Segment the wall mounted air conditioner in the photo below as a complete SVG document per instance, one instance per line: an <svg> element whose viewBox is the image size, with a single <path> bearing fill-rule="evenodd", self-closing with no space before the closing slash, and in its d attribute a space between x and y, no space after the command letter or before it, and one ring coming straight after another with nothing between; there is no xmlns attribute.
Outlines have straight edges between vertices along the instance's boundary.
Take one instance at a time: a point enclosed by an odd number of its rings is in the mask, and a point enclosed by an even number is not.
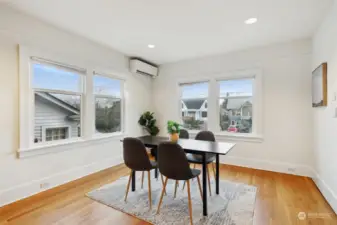
<svg viewBox="0 0 337 225"><path fill-rule="evenodd" d="M136 73L144 75L147 75L153 77L153 78L158 76L158 67L157 67L145 62L138 59L130 59L130 70L132 73Z"/></svg>

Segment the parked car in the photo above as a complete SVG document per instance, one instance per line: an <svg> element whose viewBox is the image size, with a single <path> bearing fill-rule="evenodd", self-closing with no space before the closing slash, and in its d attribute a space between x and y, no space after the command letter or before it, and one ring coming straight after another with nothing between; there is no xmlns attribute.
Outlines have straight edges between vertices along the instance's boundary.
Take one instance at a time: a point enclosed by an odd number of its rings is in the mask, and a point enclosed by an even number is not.
<svg viewBox="0 0 337 225"><path fill-rule="evenodd" d="M235 133L239 131L239 129L234 125L230 125L227 130L229 132L235 132Z"/></svg>

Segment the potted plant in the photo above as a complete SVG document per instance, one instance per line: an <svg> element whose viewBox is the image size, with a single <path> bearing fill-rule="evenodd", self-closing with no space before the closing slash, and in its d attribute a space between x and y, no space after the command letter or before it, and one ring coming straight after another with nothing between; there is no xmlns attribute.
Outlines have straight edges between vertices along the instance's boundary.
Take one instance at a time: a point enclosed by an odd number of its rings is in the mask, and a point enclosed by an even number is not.
<svg viewBox="0 0 337 225"><path fill-rule="evenodd" d="M176 122L172 121L168 121L167 124L167 128L168 132L170 135L170 140L175 142L178 141L179 137L180 129L180 124L179 124Z"/></svg>
<svg viewBox="0 0 337 225"><path fill-rule="evenodd" d="M154 117L154 113L152 112L146 111L148 112L144 112L139 119L138 122L151 136L156 136L159 132L160 131L158 127L156 125L156 119Z"/></svg>

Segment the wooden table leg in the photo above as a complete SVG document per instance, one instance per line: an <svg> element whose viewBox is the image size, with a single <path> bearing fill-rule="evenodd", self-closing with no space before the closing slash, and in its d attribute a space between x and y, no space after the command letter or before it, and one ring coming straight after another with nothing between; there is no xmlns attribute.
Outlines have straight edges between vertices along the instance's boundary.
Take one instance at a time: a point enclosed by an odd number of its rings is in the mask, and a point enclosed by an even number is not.
<svg viewBox="0 0 337 225"><path fill-rule="evenodd" d="M156 163L157 161L157 155L158 153L157 148L154 148L155 158ZM155 168L155 179L158 179L158 168Z"/></svg>
<svg viewBox="0 0 337 225"><path fill-rule="evenodd" d="M206 216L207 216L208 212L207 207L207 168L206 159L206 155L207 154L203 153L202 158L203 163L202 164L202 172L203 192L203 215Z"/></svg>
<svg viewBox="0 0 337 225"><path fill-rule="evenodd" d="M216 179L215 177L216 183L216 193L218 196L219 192L219 171L220 173L219 168L219 154L216 154Z"/></svg>

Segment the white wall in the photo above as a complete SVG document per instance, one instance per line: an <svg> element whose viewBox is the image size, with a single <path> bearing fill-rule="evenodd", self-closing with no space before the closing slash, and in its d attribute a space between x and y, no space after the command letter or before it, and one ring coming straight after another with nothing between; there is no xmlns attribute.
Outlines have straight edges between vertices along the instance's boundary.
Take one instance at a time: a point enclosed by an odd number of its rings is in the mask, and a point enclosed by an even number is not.
<svg viewBox="0 0 337 225"><path fill-rule="evenodd" d="M324 62L328 62L328 106L326 107L312 109L314 125L313 129L314 135L314 146L315 168L317 175L316 183L324 195L336 212L337 212L337 140L337 119L334 112L337 107L337 101L333 101L334 96L337 92L337 27L336 23L337 19L337 1L335 1L335 5L325 19L313 38L313 52L312 71L319 65Z"/></svg>
<svg viewBox="0 0 337 225"><path fill-rule="evenodd" d="M158 119L161 123L161 133L166 135L165 121L172 119L179 121L178 104L179 95L175 88L179 80L185 79L211 78L225 72L257 69L262 71L262 103L262 118L263 143L255 143L239 141L237 145L228 156L222 158L222 162L268 170L312 176L311 166L313 162L312 152L311 97L311 39L282 44L211 57L164 65L160 68L160 73L153 83L154 90L153 94L154 108ZM225 137L217 140L227 140Z"/></svg>
<svg viewBox="0 0 337 225"><path fill-rule="evenodd" d="M71 57L87 65L104 67L125 75L126 101L126 134L131 135L140 135L142 131L137 124L139 115L144 111L150 109L150 102L151 80L143 76L132 75L127 72L128 62L127 58L122 54L79 37L60 30L9 8L0 4L0 90L1 97L0 104L1 110L0 125L0 206L41 191L40 183L49 183L49 187L55 186L108 167L120 163L122 159L121 155L122 151L119 138L93 141L89 143L85 143L70 145L66 151L20 159L16 158L16 153L19 148L19 91L18 44L46 50L62 56Z"/></svg>

